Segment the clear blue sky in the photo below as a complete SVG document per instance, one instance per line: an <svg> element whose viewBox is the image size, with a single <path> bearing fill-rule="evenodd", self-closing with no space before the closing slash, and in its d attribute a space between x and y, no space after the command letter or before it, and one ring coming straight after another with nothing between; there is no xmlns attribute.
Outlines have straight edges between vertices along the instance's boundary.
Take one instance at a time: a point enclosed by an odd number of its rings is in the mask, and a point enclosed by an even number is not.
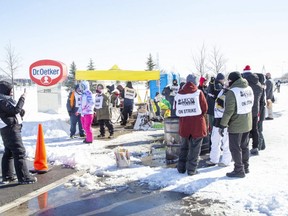
<svg viewBox="0 0 288 216"><path fill-rule="evenodd" d="M5 47L10 43L21 58L21 67L16 77L27 77L30 64L41 59L50 59L62 61L69 67L73 60L76 64L78 69L86 69L90 58L92 58L96 69L110 69L115 63L122 69L142 70L146 68L147 56L151 53L155 61L158 55L160 68L178 72L184 77L195 70L192 54L197 54L204 42L209 52L214 46L218 47L227 59L227 72L234 70L241 71L248 63L254 72L261 72L264 64L267 72L272 72L275 76L288 71L288 0L162 0L24 0L0 0L0 61L5 59ZM4 67L1 61L0 66Z"/></svg>

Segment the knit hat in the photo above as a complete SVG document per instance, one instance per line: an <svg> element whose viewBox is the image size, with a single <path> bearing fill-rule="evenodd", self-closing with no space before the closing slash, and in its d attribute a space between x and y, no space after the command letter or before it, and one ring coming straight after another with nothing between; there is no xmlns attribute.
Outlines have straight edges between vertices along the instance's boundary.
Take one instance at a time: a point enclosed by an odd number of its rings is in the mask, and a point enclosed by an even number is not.
<svg viewBox="0 0 288 216"><path fill-rule="evenodd" d="M206 80L206 78L201 76L199 82L199 86L203 86L203 85Z"/></svg>
<svg viewBox="0 0 288 216"><path fill-rule="evenodd" d="M196 78L193 74L189 74L186 79L187 84L189 82L190 82L196 85L197 85L196 82Z"/></svg>
<svg viewBox="0 0 288 216"><path fill-rule="evenodd" d="M12 84L6 81L0 81L0 93L4 95L10 95L10 93L13 87Z"/></svg>
<svg viewBox="0 0 288 216"><path fill-rule="evenodd" d="M235 72L231 72L228 77L229 85L230 86L237 80L240 78L241 78L241 76L240 72L236 71Z"/></svg>
<svg viewBox="0 0 288 216"><path fill-rule="evenodd" d="M247 72L251 72L251 69L249 65L246 65L244 69L243 68L243 73Z"/></svg>
<svg viewBox="0 0 288 216"><path fill-rule="evenodd" d="M224 80L225 78L225 77L222 73L218 73L216 77L216 80L220 81L218 80Z"/></svg>

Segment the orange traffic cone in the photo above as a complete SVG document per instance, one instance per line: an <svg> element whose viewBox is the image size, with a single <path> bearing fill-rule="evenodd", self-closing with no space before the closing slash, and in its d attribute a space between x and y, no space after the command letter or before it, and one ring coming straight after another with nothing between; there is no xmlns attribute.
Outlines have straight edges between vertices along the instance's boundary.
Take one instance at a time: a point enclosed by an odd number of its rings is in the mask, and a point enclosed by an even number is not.
<svg viewBox="0 0 288 216"><path fill-rule="evenodd" d="M45 209L47 206L48 196L48 192L46 192L42 194L37 197L38 199L38 203L39 209Z"/></svg>
<svg viewBox="0 0 288 216"><path fill-rule="evenodd" d="M45 146L43 129L41 124L39 124L38 127L38 134L37 139L35 156L34 163L34 172L41 174L48 172L48 166L47 161L46 150Z"/></svg>

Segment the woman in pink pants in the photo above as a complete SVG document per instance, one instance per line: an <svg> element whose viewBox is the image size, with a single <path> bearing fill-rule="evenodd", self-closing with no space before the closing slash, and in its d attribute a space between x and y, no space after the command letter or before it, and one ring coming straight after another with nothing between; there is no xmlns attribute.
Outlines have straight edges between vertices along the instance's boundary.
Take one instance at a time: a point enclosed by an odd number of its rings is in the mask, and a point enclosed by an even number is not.
<svg viewBox="0 0 288 216"><path fill-rule="evenodd" d="M81 105L78 110L78 111L81 115L81 120L82 126L86 134L86 139L82 142L87 143L93 143L93 138L92 127L91 127L93 120L94 107L95 101L94 103L94 98L90 89L88 81L81 81L79 86L82 93L81 101Z"/></svg>

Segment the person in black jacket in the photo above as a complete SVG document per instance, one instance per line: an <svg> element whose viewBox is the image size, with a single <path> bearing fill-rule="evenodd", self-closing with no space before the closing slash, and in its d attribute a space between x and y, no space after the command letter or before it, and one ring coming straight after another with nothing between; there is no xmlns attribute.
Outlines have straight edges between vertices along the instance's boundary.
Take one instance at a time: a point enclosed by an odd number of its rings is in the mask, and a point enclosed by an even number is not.
<svg viewBox="0 0 288 216"><path fill-rule="evenodd" d="M124 105L122 113L123 115L123 119L121 125L124 126L127 124L128 116L131 117L132 115L134 104L134 99L137 95L136 91L132 86L132 82L130 81L128 81L126 85L126 86L121 93L121 97L124 98Z"/></svg>
<svg viewBox="0 0 288 216"><path fill-rule="evenodd" d="M218 95L222 89L224 84L225 77L222 73L218 73L216 77L217 78L211 77L207 90L207 94L206 99L207 99L208 109L207 113L209 118L209 132L212 132L214 117L214 113L215 101Z"/></svg>
<svg viewBox="0 0 288 216"><path fill-rule="evenodd" d="M260 110L260 100L262 95L263 89L259 81L259 79L257 75L251 72L250 67L248 64L244 69L242 75L242 77L246 79L248 82L250 87L252 88L254 96L254 101L252 109L252 129L250 133L252 137L252 148L250 152L253 155L258 155L259 153L259 138L258 121Z"/></svg>
<svg viewBox="0 0 288 216"><path fill-rule="evenodd" d="M265 111L266 103L265 86L265 78L263 74L261 73L256 73L259 79L259 81L262 87L262 94L260 100L260 104L259 119L258 123L259 139L258 149L260 150L264 150L266 148L265 141L263 133L263 122L265 119Z"/></svg>
<svg viewBox="0 0 288 216"><path fill-rule="evenodd" d="M14 165L17 177L19 184L31 184L37 182L37 178L33 176L29 173L25 159L26 151L22 141L21 133L22 125L22 118L24 115L25 111L22 109L25 101L26 94L25 89L17 103L13 98L13 86L8 82L4 81L0 81L0 117L2 121L2 127L0 131L5 149L2 159L2 182L10 182L16 180L13 174L13 165L12 161L14 158Z"/></svg>

